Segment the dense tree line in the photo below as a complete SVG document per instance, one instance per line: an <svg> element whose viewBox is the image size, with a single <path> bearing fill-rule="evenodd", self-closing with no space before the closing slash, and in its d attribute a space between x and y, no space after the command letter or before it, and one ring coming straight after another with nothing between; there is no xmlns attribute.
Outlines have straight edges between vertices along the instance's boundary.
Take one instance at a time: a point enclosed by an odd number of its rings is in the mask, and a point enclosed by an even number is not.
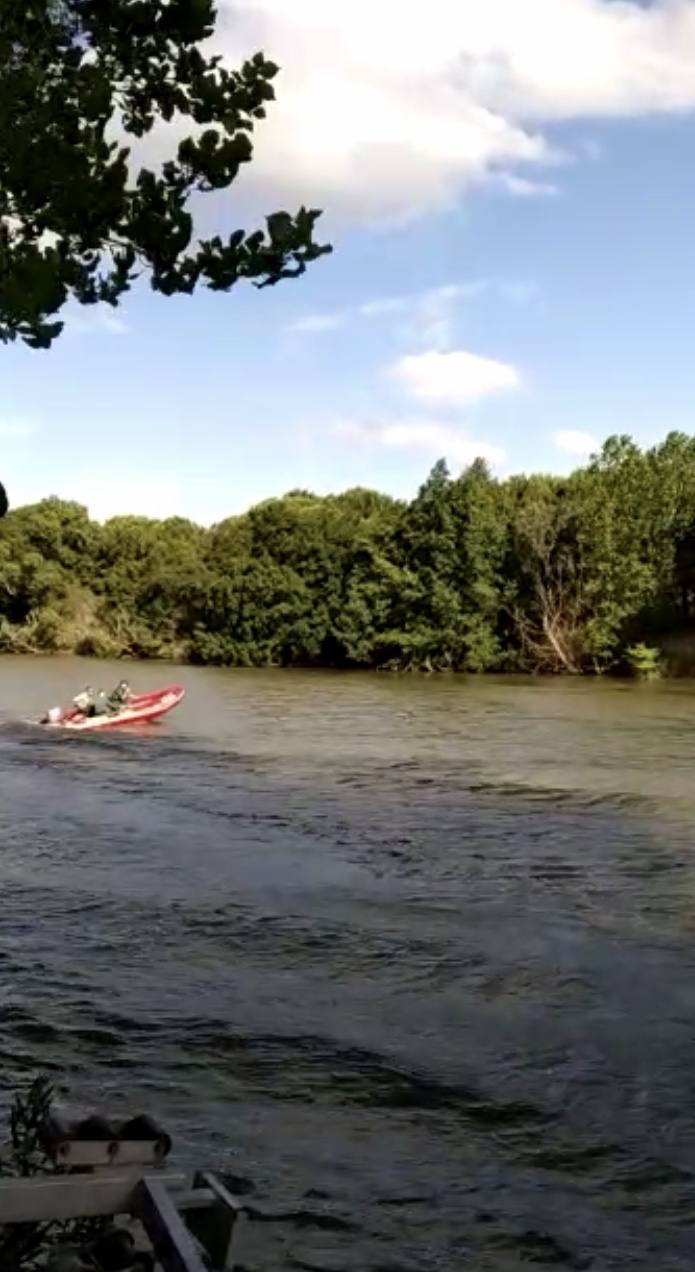
<svg viewBox="0 0 695 1272"><path fill-rule="evenodd" d="M52 499L11 512L0 526L0 649L6 652L74 652L104 656L172 658L228 665L290 665L472 671L601 672L622 667L626 650L638 640L658 647L663 635L689 627L695 606L695 438L673 433L661 444L643 452L627 437L611 437L593 461L566 478L538 475L495 480L481 460L454 477L438 462L412 502L401 502L363 488L324 498L297 490L205 530L183 519L155 521L129 515L98 525L79 505Z"/></svg>

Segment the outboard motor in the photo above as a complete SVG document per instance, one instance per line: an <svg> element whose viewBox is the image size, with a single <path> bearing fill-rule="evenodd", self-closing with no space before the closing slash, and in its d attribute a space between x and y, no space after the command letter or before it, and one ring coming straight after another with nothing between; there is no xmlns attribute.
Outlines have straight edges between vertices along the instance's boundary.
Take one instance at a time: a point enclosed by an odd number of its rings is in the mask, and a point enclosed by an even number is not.
<svg viewBox="0 0 695 1272"><path fill-rule="evenodd" d="M41 721L42 724L50 724L54 725L60 723L63 717L63 710L60 706L56 706L48 710L48 711Z"/></svg>

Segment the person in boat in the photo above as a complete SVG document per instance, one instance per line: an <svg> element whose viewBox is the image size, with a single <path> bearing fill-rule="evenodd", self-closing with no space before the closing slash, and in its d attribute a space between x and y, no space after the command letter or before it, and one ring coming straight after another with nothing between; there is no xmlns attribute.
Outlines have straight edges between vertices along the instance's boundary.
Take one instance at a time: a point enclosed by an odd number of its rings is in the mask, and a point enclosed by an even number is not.
<svg viewBox="0 0 695 1272"><path fill-rule="evenodd" d="M95 693L93 688L88 685L81 692L77 694L73 700L73 705L75 709L86 717L93 713L91 709L95 701Z"/></svg>
<svg viewBox="0 0 695 1272"><path fill-rule="evenodd" d="M104 690L100 688L96 693L91 686L86 686L84 690L74 698L73 703L76 710L86 718L102 715L107 713L107 699Z"/></svg>
<svg viewBox="0 0 695 1272"><path fill-rule="evenodd" d="M131 696L131 690L127 681L121 680L114 690L112 691L107 700L108 709L112 713L117 713L124 709L128 704Z"/></svg>
<svg viewBox="0 0 695 1272"><path fill-rule="evenodd" d="M109 713L109 705L107 696L104 690L100 688L95 696L92 709L90 713L93 716L101 716Z"/></svg>

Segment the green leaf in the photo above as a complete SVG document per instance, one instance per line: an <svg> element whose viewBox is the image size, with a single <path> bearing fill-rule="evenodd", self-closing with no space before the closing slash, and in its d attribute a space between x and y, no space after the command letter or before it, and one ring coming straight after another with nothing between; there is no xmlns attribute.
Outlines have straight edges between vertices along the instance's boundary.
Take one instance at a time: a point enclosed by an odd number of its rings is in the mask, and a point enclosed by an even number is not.
<svg viewBox="0 0 695 1272"><path fill-rule="evenodd" d="M48 348L63 328L51 318L69 301L118 304L138 273L161 293L191 292L200 282L227 291L243 276L265 286L300 274L329 248L314 241L316 214L268 218L267 236L228 228L225 249L196 242L188 201L193 193L229 189L242 165L253 161L252 131L274 95L271 83L279 68L259 52L233 72L204 47L215 26L213 0L62 0L38 6L19 0L6 0L0 8L0 343L22 338L31 348ZM176 114L205 130L185 137L156 173L144 168L130 176L130 147L108 140L107 131L117 113L125 135L140 138Z"/></svg>

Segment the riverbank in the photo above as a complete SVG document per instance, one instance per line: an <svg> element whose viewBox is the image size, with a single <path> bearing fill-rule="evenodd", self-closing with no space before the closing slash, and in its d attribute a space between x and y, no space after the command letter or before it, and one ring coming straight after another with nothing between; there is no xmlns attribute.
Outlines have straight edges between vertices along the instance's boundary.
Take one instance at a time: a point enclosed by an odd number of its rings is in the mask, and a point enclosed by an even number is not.
<svg viewBox="0 0 695 1272"><path fill-rule="evenodd" d="M571 672L561 668L534 670L509 658L502 667L493 665L475 672L462 668L436 666L428 658L419 664L412 660L402 666L397 660L381 665L368 666L348 662L336 663L298 660L288 663L241 658L237 661L204 660L197 649L181 641L167 642L142 631L124 641L96 623L81 633L59 623L46 629L40 624L12 629L0 627L0 656L94 659L99 662L160 663L194 667L206 666L233 669L258 669L338 672L346 674L366 672L405 676L507 677L511 680L528 675L554 678L663 680L695 678L695 633L677 633L668 635L657 645L640 647L648 654L645 665L626 656L614 666L601 669L587 667Z"/></svg>

